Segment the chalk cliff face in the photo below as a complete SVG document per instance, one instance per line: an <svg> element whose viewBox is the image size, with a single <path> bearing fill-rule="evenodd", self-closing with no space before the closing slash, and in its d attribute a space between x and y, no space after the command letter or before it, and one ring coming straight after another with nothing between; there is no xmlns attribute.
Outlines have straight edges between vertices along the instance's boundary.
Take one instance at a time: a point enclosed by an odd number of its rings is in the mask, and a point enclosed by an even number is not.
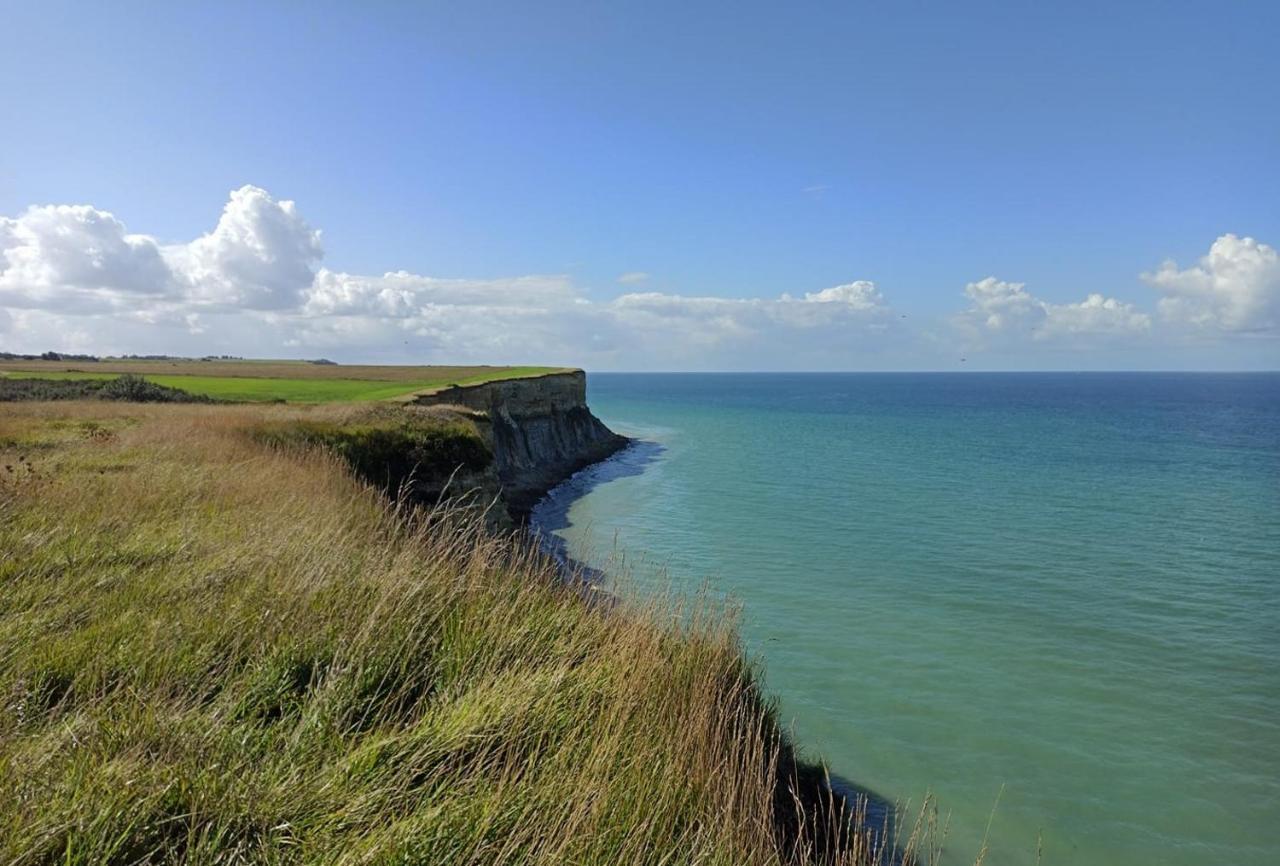
<svg viewBox="0 0 1280 866"><path fill-rule="evenodd" d="M533 506L549 489L587 465L604 459L626 445L627 439L609 430L586 406L586 374L579 370L526 378L491 382L473 386L457 386L416 398L419 404L460 406L477 413L476 422L489 441L494 455L494 465L505 504L514 519L523 523Z"/></svg>

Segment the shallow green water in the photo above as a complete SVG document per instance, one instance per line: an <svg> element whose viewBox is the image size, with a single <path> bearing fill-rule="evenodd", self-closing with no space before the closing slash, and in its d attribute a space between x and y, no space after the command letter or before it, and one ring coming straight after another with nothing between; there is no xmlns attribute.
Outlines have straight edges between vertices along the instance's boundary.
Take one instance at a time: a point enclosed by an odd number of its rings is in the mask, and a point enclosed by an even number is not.
<svg viewBox="0 0 1280 866"><path fill-rule="evenodd" d="M1280 862L1280 375L592 375L590 403L607 424L650 443L560 489L539 513L574 556L600 566L625 551L641 585L662 565L678 588L708 582L742 602L744 639L765 659L768 679L802 743L823 753L836 771L894 801L933 791L951 816L950 862L972 861L1000 789L1004 789L991 829L991 864L1032 863L1038 834L1047 864L1272 864Z"/></svg>

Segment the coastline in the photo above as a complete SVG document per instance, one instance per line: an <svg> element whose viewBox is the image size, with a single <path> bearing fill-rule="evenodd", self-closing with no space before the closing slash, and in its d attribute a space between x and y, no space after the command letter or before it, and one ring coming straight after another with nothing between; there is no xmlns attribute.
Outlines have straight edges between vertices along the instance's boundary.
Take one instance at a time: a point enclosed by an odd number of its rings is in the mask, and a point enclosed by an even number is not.
<svg viewBox="0 0 1280 866"><path fill-rule="evenodd" d="M569 512L573 504L601 485L618 479L642 474L666 450L665 446L651 440L623 436L625 444L610 455L581 467L547 490L527 512L526 528L541 551L556 561L567 579L581 580L585 575L591 584L599 584L604 572L570 556L566 541L555 532L570 527Z"/></svg>
<svg viewBox="0 0 1280 866"><path fill-rule="evenodd" d="M393 472L361 472L385 458L388 470L425 445L481 441L479 431L426 415L403 423L341 407L320 414L294 409L82 403L25 404L2 418L7 443L36 432L38 445L6 445L23 474L8 481L0 543L7 552L21 621L4 635L14 663L0 672L0 689L22 698L21 724L0 750L0 786L24 795L4 801L0 845L18 860L87 863L178 859L331 860L361 849L373 860L405 859L405 836L385 832L402 820L417 822L412 860L488 862L498 841L529 851L528 862L559 862L570 849L579 863L613 863L622 844L644 859L680 857L708 862L777 863L780 849L800 863L820 863L842 840L824 835L817 771L796 760L730 631L714 626L688 636L664 618L593 609L556 585L553 564L467 514L446 532L385 494ZM58 561L60 581L49 591L50 558L74 545L88 555ZM414 438L432 429L444 439Z"/></svg>
<svg viewBox="0 0 1280 866"><path fill-rule="evenodd" d="M607 576L605 571L573 556L569 551L567 541L556 532L572 525L569 515L572 506L603 484L641 474L662 456L667 447L656 441L637 437L624 437L627 441L624 446L601 460L587 464L549 489L529 510L524 528L540 552L554 560L565 582L578 588L592 602L608 605L617 603L617 597L604 586ZM858 816L859 823L884 840L896 840L898 816L896 805L878 792L833 771L819 758L817 763L806 765L810 773L820 768L820 778L809 780L842 804L848 814ZM900 852L895 850L889 855L888 863L901 862Z"/></svg>
<svg viewBox="0 0 1280 866"><path fill-rule="evenodd" d="M468 414L487 442L494 459L493 473L509 516L517 526L526 523L531 509L548 491L587 466L593 465L626 447L630 440L613 432L591 413L586 401L586 372L577 369L531 377L495 380L473 385L454 386L431 394L419 394L411 405L451 408Z"/></svg>

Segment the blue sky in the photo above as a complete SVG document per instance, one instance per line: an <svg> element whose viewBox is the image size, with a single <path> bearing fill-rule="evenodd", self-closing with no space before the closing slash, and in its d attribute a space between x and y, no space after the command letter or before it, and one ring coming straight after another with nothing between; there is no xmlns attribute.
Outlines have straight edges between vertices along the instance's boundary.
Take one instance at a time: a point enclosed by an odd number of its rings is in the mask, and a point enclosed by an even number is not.
<svg viewBox="0 0 1280 866"><path fill-rule="evenodd" d="M0 156L0 348L312 356L378 361L544 361L607 369L961 369L1270 368L1280 367L1280 110L1279 6L1270 3L980 4L573 3L108 5L47 3L6 5L0 84L7 120Z"/></svg>

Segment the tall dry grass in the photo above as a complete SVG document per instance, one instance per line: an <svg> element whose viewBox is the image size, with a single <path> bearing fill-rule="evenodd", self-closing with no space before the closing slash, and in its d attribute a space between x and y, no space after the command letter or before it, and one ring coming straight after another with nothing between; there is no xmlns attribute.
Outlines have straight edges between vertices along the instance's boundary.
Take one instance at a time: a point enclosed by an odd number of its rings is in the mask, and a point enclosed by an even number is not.
<svg viewBox="0 0 1280 866"><path fill-rule="evenodd" d="M835 803L817 795L815 769L796 763L730 624L714 604L667 599L611 606L585 603L548 561L515 537L488 534L470 512L424 516L362 484L331 453L267 448L246 432L299 409L29 403L0 414L0 860L6 863L450 863L697 864L868 863L885 858L884 836L846 823ZM927 818L897 840L909 860L936 857Z"/></svg>

